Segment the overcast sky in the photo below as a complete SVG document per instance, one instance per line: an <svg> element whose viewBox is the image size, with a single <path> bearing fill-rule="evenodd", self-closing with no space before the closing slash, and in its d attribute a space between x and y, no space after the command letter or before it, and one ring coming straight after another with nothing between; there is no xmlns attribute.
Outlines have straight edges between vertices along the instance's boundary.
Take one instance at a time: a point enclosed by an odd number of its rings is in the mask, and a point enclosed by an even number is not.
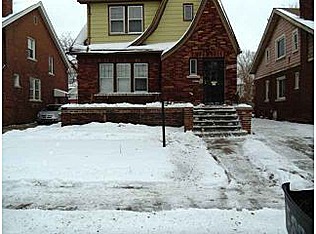
<svg viewBox="0 0 316 234"><path fill-rule="evenodd" d="M224 7L234 31L240 46L242 50L247 50L256 51L269 17L273 8L280 7L298 6L299 0L226 0L222 0ZM75 38L85 23L86 21L86 6L78 3L77 0L41 0L47 12L57 34L60 35L63 33L70 33L73 38ZM23 9L29 5L35 4L39 0L13 0L14 11L18 11Z"/></svg>

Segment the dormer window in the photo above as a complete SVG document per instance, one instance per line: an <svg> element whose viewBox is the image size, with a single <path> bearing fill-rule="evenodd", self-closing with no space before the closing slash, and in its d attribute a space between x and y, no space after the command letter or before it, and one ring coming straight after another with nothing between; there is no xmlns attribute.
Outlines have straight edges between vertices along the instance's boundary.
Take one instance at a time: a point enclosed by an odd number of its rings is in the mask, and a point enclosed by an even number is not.
<svg viewBox="0 0 316 234"><path fill-rule="evenodd" d="M137 5L124 6L126 5L122 6L110 6L109 9L109 14L110 34L128 34L141 33L143 30L143 6Z"/></svg>

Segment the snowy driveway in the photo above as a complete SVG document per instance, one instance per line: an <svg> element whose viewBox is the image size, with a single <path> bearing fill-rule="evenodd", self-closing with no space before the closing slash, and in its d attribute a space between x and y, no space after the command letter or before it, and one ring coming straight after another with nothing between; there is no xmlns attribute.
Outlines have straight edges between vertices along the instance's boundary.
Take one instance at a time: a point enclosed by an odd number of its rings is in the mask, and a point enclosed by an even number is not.
<svg viewBox="0 0 316 234"><path fill-rule="evenodd" d="M184 133L182 128L167 128L167 147L162 149L161 128L127 124L100 124L94 123L82 126L70 126L61 128L58 124L50 126L41 126L21 131L11 131L3 134L3 233L183 233L218 233L253 232L284 233L284 196L280 187L283 182L289 181L297 188L313 187L313 126L254 119L254 134L245 138L229 138L213 140L206 144L190 132ZM271 220L272 216L274 226L263 221L267 218ZM119 218L124 218L123 224L116 223ZM143 218L152 220L146 225Z"/></svg>

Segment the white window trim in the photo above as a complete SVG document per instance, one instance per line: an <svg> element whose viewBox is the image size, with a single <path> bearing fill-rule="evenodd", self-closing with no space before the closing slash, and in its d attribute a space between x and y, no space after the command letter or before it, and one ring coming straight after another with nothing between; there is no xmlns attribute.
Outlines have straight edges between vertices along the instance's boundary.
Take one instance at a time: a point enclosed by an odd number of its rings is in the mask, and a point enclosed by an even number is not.
<svg viewBox="0 0 316 234"><path fill-rule="evenodd" d="M189 75L190 77L197 76L198 76L198 63L197 59L190 59L189 62ZM191 61L192 62L195 61L195 71L193 74L192 69L192 65Z"/></svg>
<svg viewBox="0 0 316 234"><path fill-rule="evenodd" d="M53 56L49 56L48 61L48 71L49 75L54 75L54 57Z"/></svg>
<svg viewBox="0 0 316 234"><path fill-rule="evenodd" d="M298 51L299 49L299 42L298 29L294 29L296 30L293 30L292 35L292 53L294 53ZM297 48L295 48L295 34L297 37Z"/></svg>
<svg viewBox="0 0 316 234"><path fill-rule="evenodd" d="M131 74L132 76L131 71L131 64L129 63L117 63L116 66L116 71L118 71L118 66L122 64L125 64L129 66L129 77L120 77L118 76L118 72L116 72L117 86L117 93L127 93L131 92ZM129 90L127 91L119 91L119 80L121 79L128 79L129 83L128 84Z"/></svg>
<svg viewBox="0 0 316 234"><path fill-rule="evenodd" d="M298 71L294 73L294 88L295 90L299 90L299 85L300 87L299 83L300 85L300 71L299 73Z"/></svg>
<svg viewBox="0 0 316 234"><path fill-rule="evenodd" d="M275 53L276 61L282 59L286 57L286 52L287 54L286 47L286 39L285 34L282 34L282 35L277 38L276 37L275 44ZM283 38L284 40L284 55L283 55L279 57L278 56L278 42L282 40Z"/></svg>
<svg viewBox="0 0 316 234"><path fill-rule="evenodd" d="M111 85L111 90L110 92L106 92L101 90L101 85L100 85L99 89L100 93L113 93L114 91L114 64L112 63L100 63L99 66L99 75L100 83L101 83L101 79L110 79L112 80ZM101 74L100 69L103 64L106 64L111 65L112 69L112 76L111 78L107 77L102 77Z"/></svg>
<svg viewBox="0 0 316 234"><path fill-rule="evenodd" d="M276 84L277 92L276 92L277 94L276 101L285 101L286 99L286 97L285 96L281 97L280 96L279 88L280 82L281 81L286 80L286 77L284 76L280 77L279 77L275 80L277 81ZM287 89L283 90L286 91L286 90Z"/></svg>
<svg viewBox="0 0 316 234"><path fill-rule="evenodd" d="M109 25L110 23L109 28L110 30L109 31L110 35L116 35L125 34L126 30L125 25L126 25L125 18L125 6L121 5L119 6L109 6L109 13L108 11L109 17L108 15L109 19ZM111 9L114 8L122 8L123 10L123 16L122 20L123 20L123 31L121 32L112 32L111 22L114 21L122 21L120 20L116 19L112 20L111 17Z"/></svg>
<svg viewBox="0 0 316 234"><path fill-rule="evenodd" d="M271 81L267 80L265 82L265 98L264 102L269 102L269 94L270 90L268 89L270 89L269 85L270 87L270 82Z"/></svg>
<svg viewBox="0 0 316 234"><path fill-rule="evenodd" d="M137 93L148 93L148 88L149 72L149 67L148 63L134 63L134 75L133 73L134 77L134 92ZM138 65L146 65L147 67L147 77L137 77L135 75L135 66L137 66ZM136 79L144 79L146 78L147 82L147 84L146 91L137 91L136 88Z"/></svg>
<svg viewBox="0 0 316 234"><path fill-rule="evenodd" d="M37 78L31 77L30 80L30 87L29 91L31 92L31 87L32 89L32 98L30 94L29 102L30 101L36 102L40 102L42 101L41 98L41 80ZM34 98L36 97L35 82L38 81L39 83L39 97L38 99Z"/></svg>
<svg viewBox="0 0 316 234"><path fill-rule="evenodd" d="M37 61L36 58L36 43L35 39L31 37L27 37L27 59L35 61ZM29 50L30 49L33 51L33 57L30 57L28 52ZM35 48L31 48L29 46L29 41L33 42L30 44Z"/></svg>
<svg viewBox="0 0 316 234"><path fill-rule="evenodd" d="M127 10L128 14L127 19L127 24L128 34L139 34L143 32L143 21L144 23L143 18L144 20L143 13L143 6L141 5L134 5L130 6L127 6ZM141 22L141 31L137 32L130 32L129 25L130 20L140 20ZM141 8L141 18L135 18L131 19L129 15L129 9L132 8Z"/></svg>

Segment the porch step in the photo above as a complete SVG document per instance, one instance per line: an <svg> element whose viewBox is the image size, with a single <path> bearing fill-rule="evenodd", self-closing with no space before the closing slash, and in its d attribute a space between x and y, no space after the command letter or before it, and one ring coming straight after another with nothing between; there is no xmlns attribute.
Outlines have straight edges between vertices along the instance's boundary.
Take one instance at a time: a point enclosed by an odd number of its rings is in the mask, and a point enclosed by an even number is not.
<svg viewBox="0 0 316 234"><path fill-rule="evenodd" d="M238 116L234 107L230 106L196 106L193 110L193 132L198 136L206 139L208 138L219 137L242 136L246 135L247 131L242 130L240 122Z"/></svg>

